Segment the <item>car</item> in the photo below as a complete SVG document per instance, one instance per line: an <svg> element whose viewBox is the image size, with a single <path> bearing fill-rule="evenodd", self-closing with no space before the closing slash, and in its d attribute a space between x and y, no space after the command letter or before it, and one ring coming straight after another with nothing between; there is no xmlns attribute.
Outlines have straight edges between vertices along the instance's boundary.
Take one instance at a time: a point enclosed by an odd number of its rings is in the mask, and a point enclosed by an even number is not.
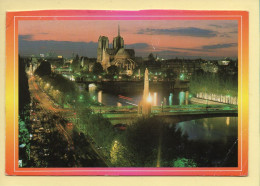
<svg viewBox="0 0 260 186"><path fill-rule="evenodd" d="M68 126L72 126L74 124L70 123L67 123Z"/></svg>
<svg viewBox="0 0 260 186"><path fill-rule="evenodd" d="M121 131L123 131L127 129L127 125L125 124L120 124L122 123L114 125L114 129Z"/></svg>

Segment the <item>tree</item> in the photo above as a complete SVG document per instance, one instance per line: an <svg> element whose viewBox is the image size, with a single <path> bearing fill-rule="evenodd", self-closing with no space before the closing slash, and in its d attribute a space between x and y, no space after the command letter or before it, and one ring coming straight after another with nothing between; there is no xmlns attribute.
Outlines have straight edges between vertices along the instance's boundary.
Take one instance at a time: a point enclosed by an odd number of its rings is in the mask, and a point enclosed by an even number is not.
<svg viewBox="0 0 260 186"><path fill-rule="evenodd" d="M24 119L24 117L23 112L26 111L25 106L29 104L30 102L30 94L29 90L28 79L27 75L25 71L26 65L26 59L23 59L19 57L19 91L19 113L20 117Z"/></svg>
<svg viewBox="0 0 260 186"><path fill-rule="evenodd" d="M52 64L56 66L58 68L62 67L64 63L64 60L62 59L56 59L58 60L54 60Z"/></svg>
<svg viewBox="0 0 260 186"><path fill-rule="evenodd" d="M109 67L108 67L107 71L108 69L108 74L113 75L118 75L119 74L119 70L117 66L113 65L112 65Z"/></svg>
<svg viewBox="0 0 260 186"><path fill-rule="evenodd" d="M20 119L19 120L19 159L23 160L23 166L24 166L28 163L30 147L29 138L29 132L27 128L26 129L26 125L25 122Z"/></svg>
<svg viewBox="0 0 260 186"><path fill-rule="evenodd" d="M171 78L175 79L177 76L175 72L173 72L173 69L166 69L165 74L166 72L166 76L167 78Z"/></svg>
<svg viewBox="0 0 260 186"><path fill-rule="evenodd" d="M197 166L195 162L191 159L181 158L176 159L173 163L173 167L195 167Z"/></svg>
<svg viewBox="0 0 260 186"><path fill-rule="evenodd" d="M154 55L152 54L154 53L150 53L148 56L148 60L150 61L154 61L155 59Z"/></svg>
<svg viewBox="0 0 260 186"><path fill-rule="evenodd" d="M93 69L93 73L96 75L98 75L102 73L103 72L103 68L101 64L97 62L95 63L94 64Z"/></svg>
<svg viewBox="0 0 260 186"><path fill-rule="evenodd" d="M37 69L35 70L35 74L40 75L38 76L50 75L51 73L51 66L49 62L41 62L41 63Z"/></svg>
<svg viewBox="0 0 260 186"><path fill-rule="evenodd" d="M42 78L42 82L44 83L40 83L41 88L42 87L46 86L46 82L50 84L50 86L55 87L55 91L52 92L51 95L54 99L61 104L64 104L65 100L67 103L70 99L70 101L76 99L77 95L76 93L77 93L75 84L71 81L62 76L62 75L53 73L55 74L53 74L49 76L43 76Z"/></svg>
<svg viewBox="0 0 260 186"><path fill-rule="evenodd" d="M236 97L237 95L238 83L237 74L232 74L217 72L219 73L204 72L200 70L201 71L196 71L192 76L190 80L190 92L194 94L202 92L210 94L224 95L228 95Z"/></svg>

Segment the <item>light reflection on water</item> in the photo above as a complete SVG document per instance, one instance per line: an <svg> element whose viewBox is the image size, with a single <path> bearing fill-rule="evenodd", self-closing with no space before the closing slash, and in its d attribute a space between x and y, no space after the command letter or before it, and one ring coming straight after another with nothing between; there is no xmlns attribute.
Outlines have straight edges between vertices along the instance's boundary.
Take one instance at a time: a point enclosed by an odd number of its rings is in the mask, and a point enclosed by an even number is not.
<svg viewBox="0 0 260 186"><path fill-rule="evenodd" d="M216 117L214 118L206 118L188 121L181 122L177 123L176 128L176 130L180 129L181 130L183 134L187 134L189 139L189 140L193 140L214 141L222 141L226 142L230 137L237 137L238 133L237 129L238 123L237 117Z"/></svg>
<svg viewBox="0 0 260 186"><path fill-rule="evenodd" d="M179 91L179 105L183 105L184 103L185 98L185 94L182 90L180 93Z"/></svg>
<svg viewBox="0 0 260 186"><path fill-rule="evenodd" d="M118 95L104 91L95 89L89 89L89 93L93 100L97 101L105 105L115 106L118 105L123 105L121 106L129 105L133 105L137 106L138 104L141 100L143 95L139 93L133 94L135 93L123 94L118 94ZM185 92L183 91L173 91L171 92L160 90L156 91L150 91L150 95L152 99L151 104L152 102L152 106L161 106L161 104L166 105L183 105L185 102Z"/></svg>

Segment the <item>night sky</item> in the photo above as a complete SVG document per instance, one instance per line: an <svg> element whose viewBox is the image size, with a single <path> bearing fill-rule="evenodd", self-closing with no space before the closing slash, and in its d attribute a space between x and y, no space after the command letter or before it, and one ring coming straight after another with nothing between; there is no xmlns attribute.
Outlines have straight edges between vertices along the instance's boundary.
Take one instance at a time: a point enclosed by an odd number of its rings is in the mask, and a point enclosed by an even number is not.
<svg viewBox="0 0 260 186"><path fill-rule="evenodd" d="M33 21L19 21L19 51L20 55L27 55L43 53L53 51L59 55L66 57L72 57L72 52L77 53L81 56L96 57L97 49L97 42L100 35L108 36L110 44L112 43L113 37L117 36L118 25L120 25L121 35L124 39L125 43L125 48L134 48L137 56L146 57L151 52L161 57L166 59L178 57L191 58L196 58L200 57L205 59L229 57L233 58L237 58L238 48L237 50L238 36L237 30L238 26L237 21L231 20L170 20L151 20L126 20L122 21L114 20L90 20L62 21L58 20L38 21Z"/></svg>

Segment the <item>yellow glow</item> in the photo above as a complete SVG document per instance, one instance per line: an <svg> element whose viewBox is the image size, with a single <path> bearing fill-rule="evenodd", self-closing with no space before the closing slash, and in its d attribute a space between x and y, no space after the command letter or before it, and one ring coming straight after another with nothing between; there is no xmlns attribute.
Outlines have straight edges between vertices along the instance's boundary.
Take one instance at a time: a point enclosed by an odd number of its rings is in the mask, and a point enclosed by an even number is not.
<svg viewBox="0 0 260 186"><path fill-rule="evenodd" d="M116 162L118 158L118 153L119 149L118 148L119 144L117 140L115 140L113 144L110 152L111 162L112 163L116 163Z"/></svg>
<svg viewBox="0 0 260 186"><path fill-rule="evenodd" d="M154 92L153 101L154 106L157 106L157 92Z"/></svg>
<svg viewBox="0 0 260 186"><path fill-rule="evenodd" d="M227 117L226 120L226 125L229 126L230 122L230 117Z"/></svg>
<svg viewBox="0 0 260 186"><path fill-rule="evenodd" d="M152 98L149 92L149 95L147 99L147 101L151 103L152 102Z"/></svg>
<svg viewBox="0 0 260 186"><path fill-rule="evenodd" d="M101 103L102 103L102 91L99 91L98 94L98 102Z"/></svg>

